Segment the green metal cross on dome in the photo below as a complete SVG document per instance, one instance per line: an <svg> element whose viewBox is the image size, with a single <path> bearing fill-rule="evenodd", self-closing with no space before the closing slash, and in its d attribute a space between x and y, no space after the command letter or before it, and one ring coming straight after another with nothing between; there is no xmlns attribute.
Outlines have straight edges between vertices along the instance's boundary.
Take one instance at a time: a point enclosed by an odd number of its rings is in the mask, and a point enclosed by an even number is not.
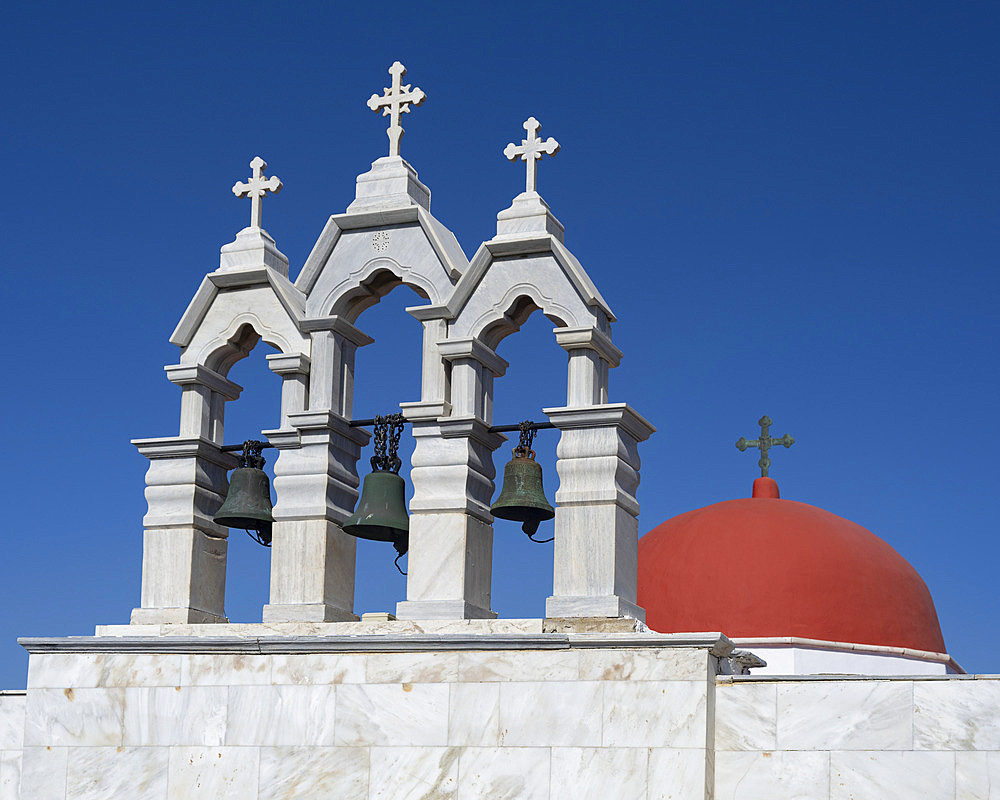
<svg viewBox="0 0 1000 800"><path fill-rule="evenodd" d="M771 462L768 455L769 450L772 446L781 445L788 448L795 443L795 439L787 434L779 438L771 438L769 430L772 421L766 414L758 422L761 428L760 438L753 440L748 440L742 437L736 442L736 446L741 452L751 447L758 447L762 453L758 463L761 469L761 477L768 477L768 472Z"/></svg>

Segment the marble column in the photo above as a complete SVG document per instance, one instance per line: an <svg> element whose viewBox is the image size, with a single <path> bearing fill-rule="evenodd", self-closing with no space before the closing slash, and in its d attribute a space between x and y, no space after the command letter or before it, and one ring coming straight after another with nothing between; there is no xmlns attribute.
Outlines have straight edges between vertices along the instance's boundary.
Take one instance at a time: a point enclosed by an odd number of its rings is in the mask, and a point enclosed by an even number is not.
<svg viewBox="0 0 1000 800"><path fill-rule="evenodd" d="M571 617L631 617L644 621L645 613L636 603L639 505L635 496L639 481L638 444L655 432L655 428L625 403L575 408L552 408L543 410L554 425L562 432L557 449L557 470L561 484L555 496L556 504L553 594L546 600L546 616L550 618Z"/></svg>
<svg viewBox="0 0 1000 800"><path fill-rule="evenodd" d="M397 617L404 619L441 619L492 618L497 615L491 608L492 547L492 517L490 510L495 474L493 452L507 439L491 432L493 379L504 374L507 364L492 351L474 339L439 341L438 350L451 367L451 415L444 418L445 405L426 402L401 405L402 411L410 422L416 443L410 473L415 492L410 503L410 547L408 563L407 599L397 605Z"/></svg>
<svg viewBox="0 0 1000 800"><path fill-rule="evenodd" d="M149 510L144 518L142 575L140 607L132 610L131 623L138 624L227 622L224 607L228 529L211 521L224 499L228 487L227 472L239 463L235 456L220 451L224 402L239 397L240 387L206 367L189 365L167 366L168 379L182 387L180 436L132 441L149 462L145 494Z"/></svg>
<svg viewBox="0 0 1000 800"><path fill-rule="evenodd" d="M294 383L296 365L282 357L271 369L284 369L282 429L264 432L279 454L274 466L275 497L269 603L263 607L263 622L318 621L344 621L358 619L354 612L356 538L342 532L341 525L353 511L358 498L358 460L371 435L366 430L349 427L356 348L374 341L339 316L305 321L304 327L311 331L312 347L308 385ZM292 408L300 394L303 401L308 397L308 410Z"/></svg>

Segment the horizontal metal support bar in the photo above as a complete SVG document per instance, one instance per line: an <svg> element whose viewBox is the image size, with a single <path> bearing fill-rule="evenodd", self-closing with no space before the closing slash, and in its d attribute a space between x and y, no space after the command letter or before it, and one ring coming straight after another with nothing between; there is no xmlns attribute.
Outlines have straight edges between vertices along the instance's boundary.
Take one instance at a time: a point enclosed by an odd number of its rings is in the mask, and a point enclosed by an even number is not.
<svg viewBox="0 0 1000 800"><path fill-rule="evenodd" d="M492 433L519 432L520 428L520 424L493 425L488 429ZM350 427L369 427L375 424L375 418L352 420L348 423ZM557 427L553 423L549 422L532 423L533 430L543 430L554 429ZM220 448L222 452L239 452L243 450L243 443L235 445L226 445ZM261 449L275 448L275 445L268 443L264 443Z"/></svg>

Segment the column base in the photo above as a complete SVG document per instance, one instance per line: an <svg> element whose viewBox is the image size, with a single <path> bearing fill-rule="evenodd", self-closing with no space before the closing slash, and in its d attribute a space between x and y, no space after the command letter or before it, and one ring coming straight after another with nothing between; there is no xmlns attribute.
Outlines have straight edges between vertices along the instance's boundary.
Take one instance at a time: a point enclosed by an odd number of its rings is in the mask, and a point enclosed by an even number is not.
<svg viewBox="0 0 1000 800"><path fill-rule="evenodd" d="M594 617L619 618L626 617L645 622L645 609L630 601L615 595L608 596L549 596L546 601L546 618L571 618Z"/></svg>
<svg viewBox="0 0 1000 800"><path fill-rule="evenodd" d="M452 601L402 601L397 604L396 617L401 620L462 619L493 619L497 618L497 613L489 609L476 606L461 600Z"/></svg>
<svg viewBox="0 0 1000 800"><path fill-rule="evenodd" d="M171 608L136 608L131 611L130 624L137 625L182 624L224 624L229 622L228 618L197 609L181 607Z"/></svg>
<svg viewBox="0 0 1000 800"><path fill-rule="evenodd" d="M298 622L335 622L358 621L359 617L350 611L321 603L313 603L311 604L268 604L263 607L262 622L267 623Z"/></svg>

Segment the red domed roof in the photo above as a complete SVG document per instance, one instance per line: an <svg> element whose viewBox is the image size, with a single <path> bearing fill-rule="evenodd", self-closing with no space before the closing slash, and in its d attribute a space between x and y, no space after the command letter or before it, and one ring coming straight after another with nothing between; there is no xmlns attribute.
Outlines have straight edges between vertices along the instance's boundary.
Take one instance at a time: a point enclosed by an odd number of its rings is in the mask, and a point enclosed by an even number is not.
<svg viewBox="0 0 1000 800"><path fill-rule="evenodd" d="M925 584L913 567L886 542L858 525L822 509L800 502L778 499L777 485L771 478L759 478L754 485L754 497L721 502L674 517L641 538L639 544L638 603L646 609L646 624L660 632L721 631L732 637L800 637L851 643L903 647L941 653L946 652L934 604Z"/></svg>

